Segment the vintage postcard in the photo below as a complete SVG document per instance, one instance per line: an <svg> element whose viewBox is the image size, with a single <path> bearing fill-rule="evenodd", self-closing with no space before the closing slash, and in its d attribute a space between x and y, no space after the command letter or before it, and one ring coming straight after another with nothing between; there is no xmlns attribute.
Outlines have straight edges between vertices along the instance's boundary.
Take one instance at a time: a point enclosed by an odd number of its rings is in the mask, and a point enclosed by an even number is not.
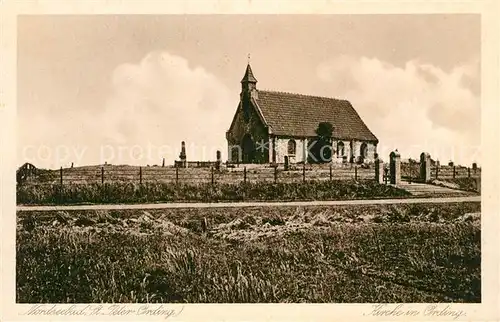
<svg viewBox="0 0 500 322"><path fill-rule="evenodd" d="M336 320L405 321L499 321L498 204L499 38L498 3L494 1L363 2L359 1L247 1L0 1L1 60L0 104L1 124L1 321L125 320L220 321L331 321Z"/></svg>

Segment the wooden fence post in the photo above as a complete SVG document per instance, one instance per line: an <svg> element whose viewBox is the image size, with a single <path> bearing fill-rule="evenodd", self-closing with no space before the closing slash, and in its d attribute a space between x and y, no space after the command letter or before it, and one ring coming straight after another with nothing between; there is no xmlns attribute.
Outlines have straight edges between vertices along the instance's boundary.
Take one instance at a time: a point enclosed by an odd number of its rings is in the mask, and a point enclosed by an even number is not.
<svg viewBox="0 0 500 322"><path fill-rule="evenodd" d="M302 172L303 182L305 182L305 163L303 163L303 171Z"/></svg>
<svg viewBox="0 0 500 322"><path fill-rule="evenodd" d="M211 184L214 185L214 168L212 165L211 170Z"/></svg>
<svg viewBox="0 0 500 322"><path fill-rule="evenodd" d="M469 179L471 177L471 173L470 169L471 171L470 167L466 168L468 169L468 175Z"/></svg>
<svg viewBox="0 0 500 322"><path fill-rule="evenodd" d="M105 183L104 182L104 166L102 166L101 169L101 184Z"/></svg>
<svg viewBox="0 0 500 322"><path fill-rule="evenodd" d="M244 171L244 182L246 185L247 179L247 170L245 165L244 169L243 173Z"/></svg>
<svg viewBox="0 0 500 322"><path fill-rule="evenodd" d="M436 165L436 179L438 179L439 167L439 165Z"/></svg>
<svg viewBox="0 0 500 322"><path fill-rule="evenodd" d="M456 169L454 164L453 169L453 179L455 179L456 175Z"/></svg>
<svg viewBox="0 0 500 322"><path fill-rule="evenodd" d="M141 185L142 183L142 168L140 165L139 172L139 179Z"/></svg>
<svg viewBox="0 0 500 322"><path fill-rule="evenodd" d="M275 166L274 169L274 183L277 183L277 166Z"/></svg>
<svg viewBox="0 0 500 322"><path fill-rule="evenodd" d="M63 183L63 169L61 165L60 170L60 184L62 187Z"/></svg>
<svg viewBox="0 0 500 322"><path fill-rule="evenodd" d="M179 172L178 165L176 162L175 167L175 173L176 177L175 181L177 185L178 184L179 178Z"/></svg>
<svg viewBox="0 0 500 322"><path fill-rule="evenodd" d="M355 166L355 181L357 181L357 166Z"/></svg>
<svg viewBox="0 0 500 322"><path fill-rule="evenodd" d="M329 180L332 181L332 165L330 162L329 171Z"/></svg>

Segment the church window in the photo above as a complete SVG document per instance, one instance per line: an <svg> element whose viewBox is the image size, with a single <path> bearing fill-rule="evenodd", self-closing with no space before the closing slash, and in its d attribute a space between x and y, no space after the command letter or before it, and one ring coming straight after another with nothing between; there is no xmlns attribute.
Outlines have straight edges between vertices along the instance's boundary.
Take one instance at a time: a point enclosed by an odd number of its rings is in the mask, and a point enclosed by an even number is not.
<svg viewBox="0 0 500 322"><path fill-rule="evenodd" d="M338 141L337 148L337 157L341 157L344 156L345 151L344 150L344 143L340 141L339 143Z"/></svg>
<svg viewBox="0 0 500 322"><path fill-rule="evenodd" d="M295 155L296 153L296 144L295 140L291 139L288 142L288 154L291 155Z"/></svg>

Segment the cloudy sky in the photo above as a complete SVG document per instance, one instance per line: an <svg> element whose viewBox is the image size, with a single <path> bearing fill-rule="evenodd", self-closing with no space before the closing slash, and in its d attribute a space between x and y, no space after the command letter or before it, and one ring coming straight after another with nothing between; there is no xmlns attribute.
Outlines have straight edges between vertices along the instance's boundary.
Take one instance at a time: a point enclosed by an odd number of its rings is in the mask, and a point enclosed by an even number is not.
<svg viewBox="0 0 500 322"><path fill-rule="evenodd" d="M18 21L18 163L29 161L40 167L95 164L105 161L115 164L159 164L164 156L168 164L178 157L181 139L187 142L189 159L214 159L217 148L226 155L225 132L229 126L239 99L240 84L250 52L252 67L260 88L348 99L380 141L378 151L386 160L390 151L397 148L403 156L417 158L423 150L442 161L469 164L480 159L480 17L475 15L215 15L101 16L21 16Z"/></svg>

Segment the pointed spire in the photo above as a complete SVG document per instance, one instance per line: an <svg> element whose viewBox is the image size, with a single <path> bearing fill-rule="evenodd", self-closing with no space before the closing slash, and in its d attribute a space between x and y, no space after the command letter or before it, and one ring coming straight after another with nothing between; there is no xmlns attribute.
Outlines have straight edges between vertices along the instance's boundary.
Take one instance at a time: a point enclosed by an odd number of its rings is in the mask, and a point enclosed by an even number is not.
<svg viewBox="0 0 500 322"><path fill-rule="evenodd" d="M245 74L242 80L241 79L241 83L257 83L257 81L253 74L250 64L248 62Z"/></svg>

